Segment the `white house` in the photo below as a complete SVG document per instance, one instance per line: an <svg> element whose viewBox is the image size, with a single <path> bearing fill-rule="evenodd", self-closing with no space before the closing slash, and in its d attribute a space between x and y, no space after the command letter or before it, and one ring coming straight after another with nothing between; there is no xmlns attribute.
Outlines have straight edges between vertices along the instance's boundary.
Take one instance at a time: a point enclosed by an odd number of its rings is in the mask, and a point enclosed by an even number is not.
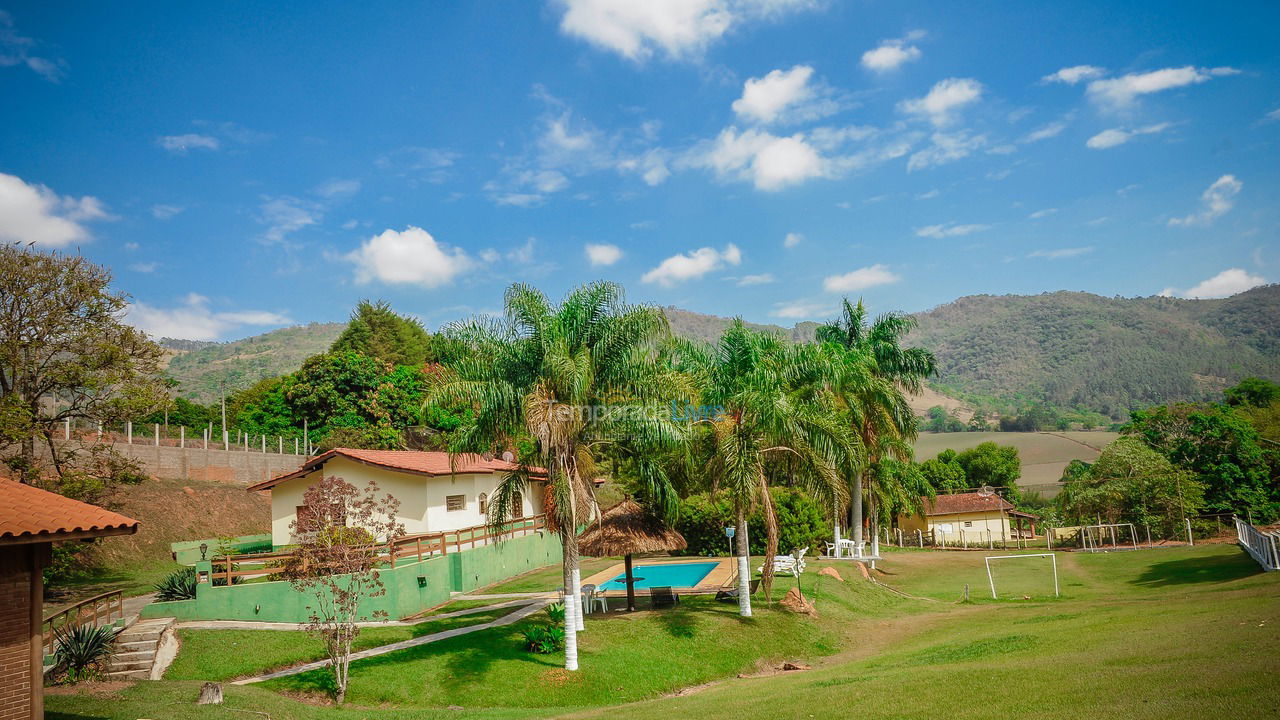
<svg viewBox="0 0 1280 720"><path fill-rule="evenodd" d="M923 512L915 515L899 515L898 525L906 533L913 534L918 530L940 543L948 544L1000 542L1017 538L1035 538L1036 515L1018 510L1015 506L999 496L973 493L939 494L934 499L922 498Z"/></svg>
<svg viewBox="0 0 1280 720"><path fill-rule="evenodd" d="M515 463L499 458L487 459L478 455L451 455L441 452L365 450L337 448L307 460L299 469L250 486L249 491L270 491L272 510L272 541L276 547L297 542L289 526L295 521L306 490L321 477L337 476L362 490L370 481L376 482L380 493L389 493L400 500L399 517L409 535L450 531L485 524L488 499L504 475L517 467ZM534 476L519 504L522 517L542 513L545 479Z"/></svg>

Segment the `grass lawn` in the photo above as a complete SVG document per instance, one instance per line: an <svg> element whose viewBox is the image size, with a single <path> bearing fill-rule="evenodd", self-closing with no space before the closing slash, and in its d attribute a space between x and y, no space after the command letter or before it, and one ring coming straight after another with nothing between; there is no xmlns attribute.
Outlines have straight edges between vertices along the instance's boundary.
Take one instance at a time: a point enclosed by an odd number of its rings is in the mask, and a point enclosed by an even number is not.
<svg viewBox="0 0 1280 720"><path fill-rule="evenodd" d="M769 718L961 718L1198 717L1225 711L1248 717L1275 714L1275 678L1280 676L1280 573L1265 574L1235 545L1104 554L1058 553L1063 598L1052 599L1051 580L1030 564L1004 574L1000 600L990 600L982 552L898 551L885 557L881 580L920 599L903 597L867 582L842 562L846 583L814 575L828 563L812 561L802 581L808 595L815 595L820 617L813 619L758 605L755 619L738 618L734 605L690 597L676 610L590 618L580 641L581 671L565 674L560 656L535 656L520 651L516 627L494 629L354 663L347 708L296 703L319 702L327 681L322 673L305 674L255 686L227 686L225 708L193 708L198 682L167 679L94 695L86 692L48 697L49 718L233 718L250 709L280 718L414 717L503 718L564 716L601 718L748 717L767 707ZM241 653L214 638L169 676L205 679L235 671L229 663L209 665L219 656L243 655L262 665L275 650L247 636ZM808 672L772 672L781 659L813 664ZM964 583L970 583L972 603L958 603ZM1022 583L1031 599L1002 590ZM779 578L778 591L795 581Z"/></svg>
<svg viewBox="0 0 1280 720"><path fill-rule="evenodd" d="M488 594L542 592L555 590L563 585L563 578L560 564L529 572L508 581L475 592ZM622 558L591 558L583 557L580 562L580 576L585 578L622 561Z"/></svg>

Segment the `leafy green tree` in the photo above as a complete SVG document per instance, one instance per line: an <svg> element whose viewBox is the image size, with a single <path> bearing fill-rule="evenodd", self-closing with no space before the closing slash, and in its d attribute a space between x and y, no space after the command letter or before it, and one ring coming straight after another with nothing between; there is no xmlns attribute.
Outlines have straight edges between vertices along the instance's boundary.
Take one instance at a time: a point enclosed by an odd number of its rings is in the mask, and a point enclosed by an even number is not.
<svg viewBox="0 0 1280 720"><path fill-rule="evenodd" d="M593 480L598 473L594 448L623 438L646 455L657 456L684 442L684 434L666 410L665 396L679 381L668 368L655 362L650 348L668 332L664 316L652 307L626 305L621 286L600 282L577 288L557 306L532 287L517 283L507 290L502 321L475 320L450 326L445 333L469 350L456 356L440 380L430 388L426 404L447 408L465 404L475 413L453 436L450 449L454 452L492 452L505 450L528 438L533 444L518 455L523 469L505 476L490 498L488 521L497 526L513 517L515 498L528 495L529 466L544 468L547 475L547 513L562 542L566 610L565 668L574 671L578 666L576 634L580 623L577 530L599 516ZM656 487L666 482L662 466L649 465L645 474Z"/></svg>
<svg viewBox="0 0 1280 720"><path fill-rule="evenodd" d="M703 407L715 409L709 418L692 420L695 429L704 432L711 453L707 466L715 492L725 492L733 506L736 531L740 615L751 616L746 517L759 504L765 517L767 539L763 580L768 594L778 539L777 519L766 466L776 456L794 464L794 476L829 507L843 493L843 484L834 468L862 455L850 428L820 396L843 359L820 345L795 345L775 335L751 330L738 319L731 323L714 347L692 342L682 343L677 367L689 374L700 393Z"/></svg>
<svg viewBox="0 0 1280 720"><path fill-rule="evenodd" d="M142 476L138 466L101 443L61 442L64 421L71 420L109 423L139 417L162 405L167 395L158 370L162 350L143 333L122 320L129 296L112 290L110 271L80 256L42 252L9 244L0 246L0 460L24 483L41 483L54 490L92 502L118 482L137 482Z"/></svg>
<svg viewBox="0 0 1280 720"><path fill-rule="evenodd" d="M917 394L922 390L924 379L936 374L936 360L931 352L922 348L903 348L903 339L917 324L912 316L899 313L887 313L868 323L868 312L860 299L855 306L845 298L842 304L842 317L836 321L819 327L816 331L817 342L844 348L847 366L867 369L871 377L865 377L859 372L844 373L851 381L840 382L835 391L842 401L865 454L865 461L857 468L845 468L851 478L852 523L853 541L863 542L864 519L863 504L865 480L869 479L875 464L888 457L900 462L910 461L910 444L917 434L914 421L904 394ZM884 473L881 478L898 477L893 473Z"/></svg>
<svg viewBox="0 0 1280 720"><path fill-rule="evenodd" d="M1002 446L992 442L984 442L976 447L959 453L956 457L956 461L964 470L968 487L979 487L984 485L1005 489L1003 496L1015 503L1019 497L1020 492L1016 482L1021 475L1021 464L1017 448L1010 446Z"/></svg>
<svg viewBox="0 0 1280 720"><path fill-rule="evenodd" d="M1280 517L1280 486L1275 475L1275 454L1264 450L1257 431L1245 416L1226 405L1177 404L1170 406L1161 406L1133 412L1124 432L1140 438L1171 461L1177 467L1188 471L1205 486L1205 508L1217 512L1252 512L1254 517L1264 520Z"/></svg>
<svg viewBox="0 0 1280 720"><path fill-rule="evenodd" d="M1258 377L1250 377L1244 379L1235 386L1225 389L1224 394L1227 404L1234 406L1265 407L1280 399L1280 385Z"/></svg>
<svg viewBox="0 0 1280 720"><path fill-rule="evenodd" d="M353 312L346 328L330 348L330 353L356 352L393 365L408 365L417 367L433 359L431 337L418 320L395 313L389 304L383 301L373 302L361 300Z"/></svg>
<svg viewBox="0 0 1280 720"><path fill-rule="evenodd" d="M1204 486L1188 473L1178 469L1163 455L1151 448L1138 437L1129 436L1118 439L1107 446L1092 467L1082 464L1074 469L1056 500L1068 521L1084 524L1100 520L1107 523L1129 522L1150 528L1166 536L1177 532L1186 516L1197 511L1204 499Z"/></svg>
<svg viewBox="0 0 1280 720"><path fill-rule="evenodd" d="M947 450L951 455L950 459L944 460L941 455L937 458L927 460L919 464L919 471L935 493L954 493L961 492L969 487L966 477L964 468L954 460L955 455L954 451Z"/></svg>

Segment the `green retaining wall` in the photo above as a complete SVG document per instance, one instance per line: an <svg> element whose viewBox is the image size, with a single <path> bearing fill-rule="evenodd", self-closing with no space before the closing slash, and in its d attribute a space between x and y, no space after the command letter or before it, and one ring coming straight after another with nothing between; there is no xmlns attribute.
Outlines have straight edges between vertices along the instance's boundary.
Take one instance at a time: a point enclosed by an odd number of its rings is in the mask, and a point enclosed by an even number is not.
<svg viewBox="0 0 1280 720"><path fill-rule="evenodd" d="M193 565L201 560L201 555L199 547L202 543L207 544L207 557L212 557L217 551L222 541L216 538L175 542L170 545L171 553L177 563L184 565ZM235 537L229 545L234 554L247 554L272 551L273 547L271 533Z"/></svg>
<svg viewBox="0 0 1280 720"><path fill-rule="evenodd" d="M453 592L464 592L495 583L525 572L559 562L562 556L558 535L541 533L415 562L404 560L394 568L381 568L380 576L386 591L383 596L367 598L361 603L362 619L371 619L374 612L382 610L392 619L402 619L446 602ZM209 583L199 583L196 599L150 603L142 608L141 618L174 617L181 621L208 620L228 620L299 623L308 621L310 614L307 606L313 602L311 594L297 591L286 581L272 581L216 587ZM209 570L209 562L197 563L197 570Z"/></svg>

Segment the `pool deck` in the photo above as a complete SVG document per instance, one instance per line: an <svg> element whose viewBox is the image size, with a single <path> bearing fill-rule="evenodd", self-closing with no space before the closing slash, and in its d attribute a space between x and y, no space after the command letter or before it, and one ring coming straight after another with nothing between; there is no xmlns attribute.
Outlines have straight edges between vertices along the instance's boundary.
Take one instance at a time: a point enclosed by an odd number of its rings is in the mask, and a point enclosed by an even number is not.
<svg viewBox="0 0 1280 720"><path fill-rule="evenodd" d="M699 593L716 592L726 585L735 573L733 558L691 557L673 557L641 558L633 560L633 568L643 565L680 564L714 562L719 563L694 588L675 588L683 593ZM582 584L602 585L617 576L625 573L625 563L618 563L604 570L582 580ZM626 590L613 590L602 593L605 597L626 597ZM636 588L636 596L643 596L649 593L648 588Z"/></svg>

